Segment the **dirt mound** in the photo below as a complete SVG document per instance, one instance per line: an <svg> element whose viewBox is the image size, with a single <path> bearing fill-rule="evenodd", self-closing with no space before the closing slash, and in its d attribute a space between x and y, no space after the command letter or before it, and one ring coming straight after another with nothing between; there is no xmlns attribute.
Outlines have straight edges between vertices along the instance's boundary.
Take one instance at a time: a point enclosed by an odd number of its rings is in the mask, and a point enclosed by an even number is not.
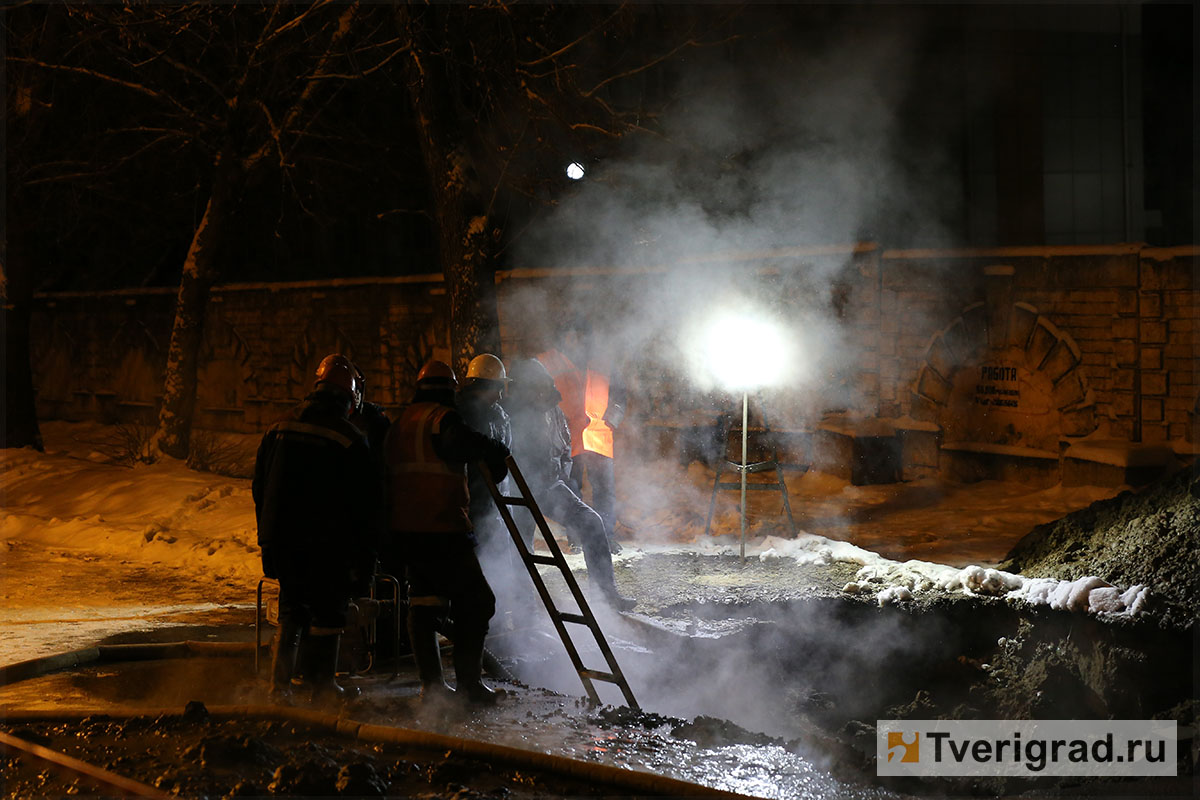
<svg viewBox="0 0 1200 800"><path fill-rule="evenodd" d="M1112 499L1100 501L1053 522L1038 526L1019 541L999 568L1033 577L1049 577L1068 580L1094 575L1121 586L1147 584L1159 602L1163 622L1183 628L1194 624L1200 611L1200 486L1197 482L1197 469L1195 465L1135 492L1125 492Z"/></svg>

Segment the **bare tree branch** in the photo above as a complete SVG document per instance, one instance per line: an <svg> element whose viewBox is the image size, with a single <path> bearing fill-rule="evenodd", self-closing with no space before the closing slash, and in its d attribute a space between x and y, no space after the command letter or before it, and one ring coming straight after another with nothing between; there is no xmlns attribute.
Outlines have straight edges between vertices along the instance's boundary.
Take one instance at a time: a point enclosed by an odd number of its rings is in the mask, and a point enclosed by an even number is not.
<svg viewBox="0 0 1200 800"><path fill-rule="evenodd" d="M299 26L312 14L331 4L332 0L319 0L306 9L298 16L287 22L271 33L262 41L262 44L270 43L283 34Z"/></svg>
<svg viewBox="0 0 1200 800"><path fill-rule="evenodd" d="M421 216L431 220L432 215L428 209L416 209L399 208L377 213L375 217L378 221L390 216L405 215Z"/></svg>
<svg viewBox="0 0 1200 800"><path fill-rule="evenodd" d="M528 61L520 62L524 67L530 67L555 60L565 54L590 37L607 26L610 21L626 9L627 4L622 3L615 11L599 24L590 29L575 40L565 45L557 50L542 57Z"/></svg>
<svg viewBox="0 0 1200 800"><path fill-rule="evenodd" d="M314 73L321 74L334 55L334 51L350 31L352 22L359 9L359 3L355 2L350 4L340 16L335 29ZM316 79L309 79L302 92L290 109L281 126L285 130L291 130L302 112L317 90L319 83ZM304 127L305 131L318 117L320 113L314 113L309 115ZM296 146L294 142L288 156Z"/></svg>
<svg viewBox="0 0 1200 800"><path fill-rule="evenodd" d="M166 102L174 106L196 120L202 122L202 118L193 110L185 106L176 99L168 95L141 84L126 80L92 69L67 65L47 63L36 59L23 57L10 57L6 60L19 63L25 63L44 69L67 72L84 75L106 82L121 86L159 101Z"/></svg>
<svg viewBox="0 0 1200 800"><path fill-rule="evenodd" d="M352 80L358 79L372 74L379 70L398 56L409 51L410 45L405 45L389 54L378 63L371 67L352 74L344 73L315 73L307 77L308 80L327 80L331 79Z"/></svg>
<svg viewBox="0 0 1200 800"><path fill-rule="evenodd" d="M672 58L686 48L704 46L706 45L691 38L674 47L670 50L640 65L609 76L599 82L589 90L581 92L583 97L590 98L603 87L614 82L645 71ZM711 45L720 43L707 43Z"/></svg>
<svg viewBox="0 0 1200 800"><path fill-rule="evenodd" d="M24 182L26 186L32 186L77 180L83 178L90 178L112 174L128 163L134 160L143 153L160 143L174 139L174 135L159 137L134 151L118 159L105 168L88 172L82 172L53 175L42 178L29 179Z"/></svg>

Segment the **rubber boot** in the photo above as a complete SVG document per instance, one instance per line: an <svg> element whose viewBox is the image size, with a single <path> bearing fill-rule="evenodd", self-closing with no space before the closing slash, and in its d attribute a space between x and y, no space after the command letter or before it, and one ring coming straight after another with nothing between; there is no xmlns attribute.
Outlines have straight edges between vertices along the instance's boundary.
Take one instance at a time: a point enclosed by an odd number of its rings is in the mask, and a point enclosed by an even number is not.
<svg viewBox="0 0 1200 800"><path fill-rule="evenodd" d="M409 637L421 684L421 700L425 701L451 696L455 691L444 681L440 649L438 644L436 628L439 609L431 607L417 606L411 608L408 619Z"/></svg>
<svg viewBox="0 0 1200 800"><path fill-rule="evenodd" d="M360 694L357 689L348 689L339 685L335 680L341 638L340 634L313 635L311 632L301 640L300 658L305 680L311 688L313 703L347 700Z"/></svg>
<svg viewBox="0 0 1200 800"><path fill-rule="evenodd" d="M456 674L457 692L469 702L480 704L493 704L497 702L497 693L482 682L482 661L484 645L484 634L473 633L468 635L459 635L454 644L453 660Z"/></svg>
<svg viewBox="0 0 1200 800"><path fill-rule="evenodd" d="M281 620L273 648L270 681L270 696L273 701L288 704L292 699L292 679L295 672L298 653L305 627L295 622Z"/></svg>
<svg viewBox="0 0 1200 800"><path fill-rule="evenodd" d="M609 586L600 586L600 598L602 602L618 612L626 612L631 611L638 605L638 601L620 594L614 583Z"/></svg>

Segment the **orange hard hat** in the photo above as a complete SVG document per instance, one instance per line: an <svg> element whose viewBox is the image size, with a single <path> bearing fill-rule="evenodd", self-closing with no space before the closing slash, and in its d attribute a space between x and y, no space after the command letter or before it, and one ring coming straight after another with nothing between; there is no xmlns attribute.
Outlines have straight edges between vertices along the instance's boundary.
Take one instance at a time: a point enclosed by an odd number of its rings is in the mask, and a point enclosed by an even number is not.
<svg viewBox="0 0 1200 800"><path fill-rule="evenodd" d="M452 368L444 362L435 360L429 362L422 367L417 376L417 382L418 386L433 388L444 387L456 388L458 383Z"/></svg>
<svg viewBox="0 0 1200 800"><path fill-rule="evenodd" d="M356 368L348 358L340 354L330 354L321 361L316 371L316 378L315 385L326 384L335 386L345 391L356 398L359 391L358 373Z"/></svg>

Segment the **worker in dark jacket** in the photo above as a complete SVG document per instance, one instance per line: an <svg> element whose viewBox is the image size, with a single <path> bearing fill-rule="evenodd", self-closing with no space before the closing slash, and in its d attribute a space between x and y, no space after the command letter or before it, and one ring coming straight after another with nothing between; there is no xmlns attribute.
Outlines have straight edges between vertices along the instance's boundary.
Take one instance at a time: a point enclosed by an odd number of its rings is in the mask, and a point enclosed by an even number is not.
<svg viewBox="0 0 1200 800"><path fill-rule="evenodd" d="M468 463L468 480L470 500L469 515L479 544L478 551L482 567L494 591L513 587L522 567L518 554L491 494L487 481L476 463ZM511 448L512 436L509 417L499 402L508 382L504 365L498 357L485 353L477 356L469 363L466 375L457 397L457 407L467 425L473 429ZM512 494L507 477L497 484L501 494L507 496Z"/></svg>
<svg viewBox="0 0 1200 800"><path fill-rule="evenodd" d="M349 419L365 436L382 486L386 470L384 458L384 440L391 423L384 408L379 404L368 399L368 389L364 373L356 363L357 389L354 408ZM399 596L395 605L383 605L376 623L380 630L399 631L396 621L407 617L406 594L402 585L398 589ZM373 554L371 563L361 565L355 572L362 580L354 589L354 597L372 597L373 582L377 565ZM374 652L376 658L388 658L398 656L395 650L398 644L401 653L409 652L406 635L399 635L398 640L386 636L378 638ZM376 532L376 539L382 544L387 525L386 510L381 505ZM403 569L394 560L386 574L403 583Z"/></svg>
<svg viewBox="0 0 1200 800"><path fill-rule="evenodd" d="M453 622L454 660L458 693L473 702L495 702L494 692L481 681L483 648L489 621L495 610L495 598L475 555L476 540L470 520L466 464L482 460L498 480L504 478L509 450L504 444L468 428L455 408L456 377L448 364L433 360L419 371L415 396L390 428L385 443L390 503L389 537L403 552L409 586L409 634L425 698L448 694L451 690L444 682L436 633L440 617L448 616Z"/></svg>
<svg viewBox="0 0 1200 800"><path fill-rule="evenodd" d="M314 392L266 432L258 451L252 488L264 576L279 579L279 634L274 647L271 679L273 696L284 701L291 697L291 679L298 664L317 701L344 696L345 692L335 681L338 654L356 569L374 561L375 533L381 501L381 481L362 433L348 421L356 390L355 368L343 355L327 356L318 367Z"/></svg>
<svg viewBox="0 0 1200 800"><path fill-rule="evenodd" d="M625 385L586 320L576 319L563 331L561 348L538 353L537 359L546 367L563 399L560 404L570 428L572 467L567 485L582 498L585 473L591 490L590 505L602 518L610 551L614 554L622 552L615 533L616 514L614 433L624 416L627 395Z"/></svg>
<svg viewBox="0 0 1200 800"><path fill-rule="evenodd" d="M511 418L514 457L543 513L566 527L582 548L590 582L606 605L621 611L631 610L637 602L619 594L615 582L611 555L602 518L568 486L571 467L571 436L566 417L559 405L562 398L545 366L536 359L523 359L512 364L511 381L504 405ZM527 526L523 533L528 547L532 547L533 529Z"/></svg>
<svg viewBox="0 0 1200 800"><path fill-rule="evenodd" d="M373 457L377 458L381 466L383 462L383 445L390 421L382 406L367 399L367 389L364 372L355 364L357 387L354 406L349 420L366 436Z"/></svg>

